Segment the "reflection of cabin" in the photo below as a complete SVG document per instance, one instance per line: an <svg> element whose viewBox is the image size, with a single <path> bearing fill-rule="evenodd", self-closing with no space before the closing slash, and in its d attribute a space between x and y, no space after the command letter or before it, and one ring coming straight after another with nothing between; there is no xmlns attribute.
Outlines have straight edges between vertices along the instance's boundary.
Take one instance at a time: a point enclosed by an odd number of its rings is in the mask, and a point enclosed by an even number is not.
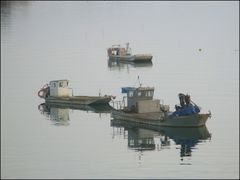
<svg viewBox="0 0 240 180"><path fill-rule="evenodd" d="M141 150L154 150L155 148L154 135L153 131L139 128L140 129L128 129L128 147L131 148Z"/></svg>
<svg viewBox="0 0 240 180"><path fill-rule="evenodd" d="M127 109L131 111L133 111L139 113L156 112L160 112L160 100L157 99L153 99L154 92L154 88L152 87L140 87L136 88L132 87L124 87L126 88L122 88L122 93L127 93Z"/></svg>
<svg viewBox="0 0 240 180"><path fill-rule="evenodd" d="M50 96L56 97L60 97L60 96L64 97L69 96L68 80L58 80L54 81L50 81L49 87L50 85Z"/></svg>
<svg viewBox="0 0 240 180"><path fill-rule="evenodd" d="M55 108L51 107L53 108L50 108L50 119L56 122L56 124L63 125L67 125L69 124L68 120L69 122L69 109L65 109Z"/></svg>

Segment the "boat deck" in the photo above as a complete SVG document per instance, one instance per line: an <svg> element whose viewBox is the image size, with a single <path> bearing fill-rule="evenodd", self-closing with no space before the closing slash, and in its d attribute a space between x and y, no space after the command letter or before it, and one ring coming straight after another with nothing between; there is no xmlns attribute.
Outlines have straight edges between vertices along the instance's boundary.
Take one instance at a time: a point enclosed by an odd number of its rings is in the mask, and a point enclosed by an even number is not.
<svg viewBox="0 0 240 180"><path fill-rule="evenodd" d="M111 96L73 96L67 97L67 96L65 97L50 97L46 98L46 102L56 103L71 104L87 105L94 104L108 104L111 100Z"/></svg>

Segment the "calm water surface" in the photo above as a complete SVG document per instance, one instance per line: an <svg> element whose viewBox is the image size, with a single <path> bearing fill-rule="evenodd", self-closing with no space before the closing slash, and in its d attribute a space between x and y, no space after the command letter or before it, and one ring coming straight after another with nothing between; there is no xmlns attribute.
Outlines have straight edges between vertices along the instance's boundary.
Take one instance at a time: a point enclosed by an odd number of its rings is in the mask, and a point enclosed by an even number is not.
<svg viewBox="0 0 240 180"><path fill-rule="evenodd" d="M239 2L53 2L16 2L1 3L1 178L8 178L239 178ZM191 129L176 129L172 128L148 129L113 120L108 109L96 109L92 108L78 109L51 107L40 105L44 101L37 96L38 89L51 80L62 79L69 79L75 95L86 95L111 94L117 96L118 101L122 99L120 87L138 85L136 80L139 75L142 85L155 87L155 98L163 99L165 104L169 104L172 110L178 102L177 94L181 92L190 94L194 102L201 106L203 111L211 110L212 118L207 120L206 127ZM106 49L113 44L123 44L129 41L134 53L152 53L154 63L146 65L122 64L108 62Z"/></svg>

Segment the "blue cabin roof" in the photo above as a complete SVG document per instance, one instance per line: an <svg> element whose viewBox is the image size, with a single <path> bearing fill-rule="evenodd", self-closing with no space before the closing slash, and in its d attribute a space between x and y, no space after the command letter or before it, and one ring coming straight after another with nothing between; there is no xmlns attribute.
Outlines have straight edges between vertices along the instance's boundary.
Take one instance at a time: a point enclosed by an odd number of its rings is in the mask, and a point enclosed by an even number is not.
<svg viewBox="0 0 240 180"><path fill-rule="evenodd" d="M136 90L136 88L134 87L122 87L122 93L128 93L128 91L132 90Z"/></svg>

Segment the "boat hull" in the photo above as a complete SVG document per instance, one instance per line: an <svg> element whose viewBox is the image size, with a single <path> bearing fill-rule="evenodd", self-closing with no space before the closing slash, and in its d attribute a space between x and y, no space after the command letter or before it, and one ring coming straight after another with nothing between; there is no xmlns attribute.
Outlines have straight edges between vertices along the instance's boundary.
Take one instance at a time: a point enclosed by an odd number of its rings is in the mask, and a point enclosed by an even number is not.
<svg viewBox="0 0 240 180"><path fill-rule="evenodd" d="M110 55L109 58L110 60L114 60L125 61L134 62L134 56L130 55L121 55L123 56L117 55Z"/></svg>
<svg viewBox="0 0 240 180"><path fill-rule="evenodd" d="M130 62L151 62L152 58L152 55L138 54L134 55L111 55L109 56L109 60L127 61Z"/></svg>
<svg viewBox="0 0 240 180"><path fill-rule="evenodd" d="M111 116L115 119L119 119L132 122L148 125L155 126L177 127L199 127L204 126L210 114L196 114L188 116L170 117L167 115L163 113L126 113L122 111L118 110L113 110Z"/></svg>
<svg viewBox="0 0 240 180"><path fill-rule="evenodd" d="M152 60L152 55L144 54L138 54L134 55L134 61L137 62L148 62Z"/></svg>
<svg viewBox="0 0 240 180"><path fill-rule="evenodd" d="M108 104L111 100L111 96L103 96L105 97L97 96L73 96L71 97L48 97L45 99L46 103L64 104L75 105L93 105Z"/></svg>

